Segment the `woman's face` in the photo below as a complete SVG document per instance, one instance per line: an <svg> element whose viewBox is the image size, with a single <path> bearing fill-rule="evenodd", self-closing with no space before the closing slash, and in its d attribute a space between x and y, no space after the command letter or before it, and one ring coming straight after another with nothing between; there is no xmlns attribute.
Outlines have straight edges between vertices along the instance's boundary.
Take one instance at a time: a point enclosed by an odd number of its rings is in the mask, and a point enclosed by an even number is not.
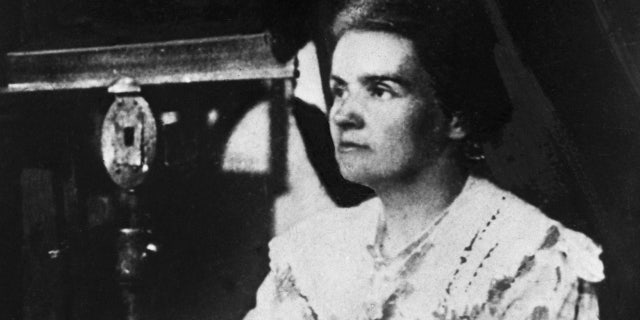
<svg viewBox="0 0 640 320"><path fill-rule="evenodd" d="M330 113L331 132L341 173L346 179L373 187L380 184L410 179L436 159L448 143L449 123L442 111L436 104L429 76L420 64L412 42L405 38L391 33L368 31L349 31L340 38L333 55L331 85L335 100Z"/></svg>

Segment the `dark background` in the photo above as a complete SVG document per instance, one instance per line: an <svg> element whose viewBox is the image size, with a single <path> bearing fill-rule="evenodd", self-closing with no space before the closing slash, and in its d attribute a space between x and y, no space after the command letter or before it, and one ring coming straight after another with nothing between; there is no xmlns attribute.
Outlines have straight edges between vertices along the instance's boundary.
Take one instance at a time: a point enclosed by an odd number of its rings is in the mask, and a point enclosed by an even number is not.
<svg viewBox="0 0 640 320"><path fill-rule="evenodd" d="M498 0L492 12L502 46L497 57L515 108L513 121L507 128L501 146L486 146L488 160L496 181L576 230L583 231L603 245L606 280L599 288L602 319L630 319L637 315L636 296L640 288L640 252L637 248L640 232L640 72L640 4L632 0L526 1ZM95 147L95 131L112 99L100 90L0 95L0 257L0 319L79 318L119 318L122 314L116 283L112 279L115 223L109 219L110 197L116 190L102 169ZM153 177L151 187L144 190L153 201L147 203L165 250L154 261L156 279L149 279L156 313L167 318L197 319L215 314L228 319L239 318L253 303L254 291L267 270L266 243L271 235L272 220L255 212L269 212L276 196L284 191L282 167L266 175L228 175L207 167L219 157L219 148L249 105L270 93L259 83L251 82L145 87L145 98L160 109L183 105L188 127L180 130L187 142L179 151L192 161L187 165L161 168ZM276 37L275 54L285 60L310 38L315 41L325 78L331 44L325 29L337 1L314 1L138 0L120 1L40 0L4 0L0 2L0 52L105 45L272 31ZM213 133L200 124L205 101L219 101L225 124ZM351 191L316 162L318 147L306 139L308 152L325 185L339 193ZM286 115L273 111L272 142L286 135ZM65 259L49 260L44 253L64 240L70 249ZM285 145L275 143L272 164L283 163ZM6 65L0 65L0 79L6 80Z"/></svg>

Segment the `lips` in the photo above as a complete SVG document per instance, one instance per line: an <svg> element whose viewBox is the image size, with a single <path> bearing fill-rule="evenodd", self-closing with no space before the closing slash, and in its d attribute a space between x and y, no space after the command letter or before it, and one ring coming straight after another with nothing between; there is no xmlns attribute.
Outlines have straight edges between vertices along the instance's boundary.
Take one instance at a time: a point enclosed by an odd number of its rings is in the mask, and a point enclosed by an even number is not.
<svg viewBox="0 0 640 320"><path fill-rule="evenodd" d="M363 150L369 149L368 145L347 141L341 141L338 145L337 151L342 153L347 152Z"/></svg>

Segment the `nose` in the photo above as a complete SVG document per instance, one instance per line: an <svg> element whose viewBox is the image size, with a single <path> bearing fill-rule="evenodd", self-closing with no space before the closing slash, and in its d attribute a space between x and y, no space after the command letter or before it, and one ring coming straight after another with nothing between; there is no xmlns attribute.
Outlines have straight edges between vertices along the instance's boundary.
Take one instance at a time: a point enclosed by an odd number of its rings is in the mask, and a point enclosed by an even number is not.
<svg viewBox="0 0 640 320"><path fill-rule="evenodd" d="M358 129L364 127L364 121L362 115L362 103L356 97L352 96L345 99L337 99L335 100L331 110L331 121L338 127L343 130Z"/></svg>

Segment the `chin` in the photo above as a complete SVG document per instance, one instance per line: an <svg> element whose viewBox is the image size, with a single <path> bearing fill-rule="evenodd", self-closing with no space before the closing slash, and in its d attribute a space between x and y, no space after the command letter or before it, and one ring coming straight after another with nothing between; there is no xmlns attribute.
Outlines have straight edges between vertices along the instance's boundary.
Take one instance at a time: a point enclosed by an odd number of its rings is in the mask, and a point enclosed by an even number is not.
<svg viewBox="0 0 640 320"><path fill-rule="evenodd" d="M375 189L375 186L382 185L392 182L404 181L406 182L411 180L418 176L420 169L425 167L423 166L414 166L395 164L388 166L380 165L379 163L376 165L364 165L360 163L339 162L340 170L341 174L346 180Z"/></svg>
<svg viewBox="0 0 640 320"><path fill-rule="evenodd" d="M348 180L352 182L364 185L367 185L368 175L362 168L355 168L341 165L340 168L340 172L344 179Z"/></svg>
<svg viewBox="0 0 640 320"><path fill-rule="evenodd" d="M374 174L374 170L370 170L373 168L359 167L350 167L341 166L340 171L343 178L349 181L372 188L376 185L376 181L383 180L385 179L378 175Z"/></svg>

